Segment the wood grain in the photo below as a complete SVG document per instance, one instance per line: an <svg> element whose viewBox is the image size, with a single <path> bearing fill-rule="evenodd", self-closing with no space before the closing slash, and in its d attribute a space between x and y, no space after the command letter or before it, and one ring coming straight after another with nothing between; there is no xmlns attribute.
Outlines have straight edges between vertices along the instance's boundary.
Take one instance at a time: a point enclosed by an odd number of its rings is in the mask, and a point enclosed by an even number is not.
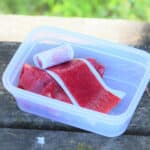
<svg viewBox="0 0 150 150"><path fill-rule="evenodd" d="M143 136L129 135L125 135L120 137L112 138L106 138L95 134L89 133L70 132L58 131L29 130L17 129L11 129L3 128L5 129L0 129L0 144L1 150L42 150L40 149L47 150L124 150L128 149L145 150L149 150L150 140L150 136Z"/></svg>

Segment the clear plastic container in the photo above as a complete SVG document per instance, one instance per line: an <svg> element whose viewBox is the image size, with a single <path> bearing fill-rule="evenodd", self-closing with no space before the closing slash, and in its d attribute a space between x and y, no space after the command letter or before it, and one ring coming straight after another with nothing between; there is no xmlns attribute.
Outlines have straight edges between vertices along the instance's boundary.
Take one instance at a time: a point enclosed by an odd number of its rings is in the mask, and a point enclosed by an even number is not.
<svg viewBox="0 0 150 150"><path fill-rule="evenodd" d="M102 135L109 137L113 137L121 135L126 129L131 119L148 83L150 79L150 55L146 52L130 47L120 45L109 42L85 35L51 27L39 27L29 34L29 35L19 48L8 65L3 75L3 82L4 86L15 98L20 109L27 112L40 116L64 123L70 125L93 132ZM105 114L84 108L75 106L70 104L59 101L53 100L50 98L21 89L17 87L19 75L22 67L24 63L28 63L33 64L33 55L38 52L57 46L65 43L69 43L73 48L75 53L75 57L93 57L95 58L104 65L106 69L104 77L104 80L109 87L115 89L123 91L127 94L121 101L109 114Z"/></svg>

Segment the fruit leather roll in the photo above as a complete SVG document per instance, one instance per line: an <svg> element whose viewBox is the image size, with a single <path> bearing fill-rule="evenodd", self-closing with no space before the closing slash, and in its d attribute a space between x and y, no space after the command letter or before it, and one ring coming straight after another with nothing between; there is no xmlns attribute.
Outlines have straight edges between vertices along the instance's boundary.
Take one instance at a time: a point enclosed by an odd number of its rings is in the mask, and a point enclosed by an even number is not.
<svg viewBox="0 0 150 150"><path fill-rule="evenodd" d="M33 60L35 65L40 68L45 69L51 66L53 66L59 64L60 64L67 61L72 60L74 56L74 52L72 48L69 44L65 44L60 46L44 51L43 51L34 55Z"/></svg>

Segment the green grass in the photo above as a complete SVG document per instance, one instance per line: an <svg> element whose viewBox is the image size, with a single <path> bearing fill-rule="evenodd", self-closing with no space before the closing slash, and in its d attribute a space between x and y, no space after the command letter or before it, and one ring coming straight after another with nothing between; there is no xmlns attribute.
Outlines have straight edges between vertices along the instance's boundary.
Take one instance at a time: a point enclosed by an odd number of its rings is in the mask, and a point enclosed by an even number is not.
<svg viewBox="0 0 150 150"><path fill-rule="evenodd" d="M34 15L39 15L54 16L75 17L86 17L107 18L120 18L132 20L139 20L150 21L150 0L0 0L0 13L3 14L13 14Z"/></svg>

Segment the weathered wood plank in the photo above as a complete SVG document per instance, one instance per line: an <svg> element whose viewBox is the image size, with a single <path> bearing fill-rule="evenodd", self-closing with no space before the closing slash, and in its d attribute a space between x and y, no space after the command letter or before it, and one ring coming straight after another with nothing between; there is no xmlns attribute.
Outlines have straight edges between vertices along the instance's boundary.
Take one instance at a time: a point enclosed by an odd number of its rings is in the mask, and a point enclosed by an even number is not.
<svg viewBox="0 0 150 150"><path fill-rule="evenodd" d="M41 150L39 149L47 150L51 150L49 149L56 150L107 150L114 150L112 149L119 150L131 149L142 150L149 150L150 142L150 136L143 136L125 135L120 137L112 138L108 138L100 136L95 134L89 133L85 133L57 131L30 130L14 129L1 128L0 131L0 146L2 150L17 150L15 149L22 150Z"/></svg>
<svg viewBox="0 0 150 150"><path fill-rule="evenodd" d="M38 117L32 115L27 113L25 113L19 110L12 96L6 91L4 89L0 80L0 127L4 127L23 128L49 129L54 130L70 130L79 131L79 129L62 124ZM149 118L150 110L150 98L147 93L145 93L138 108L128 129L126 133L129 134L141 134L150 135L150 116ZM8 42L1 42L0 45L0 76L1 76L4 69L8 63L13 54L16 50L19 44L20 43Z"/></svg>

